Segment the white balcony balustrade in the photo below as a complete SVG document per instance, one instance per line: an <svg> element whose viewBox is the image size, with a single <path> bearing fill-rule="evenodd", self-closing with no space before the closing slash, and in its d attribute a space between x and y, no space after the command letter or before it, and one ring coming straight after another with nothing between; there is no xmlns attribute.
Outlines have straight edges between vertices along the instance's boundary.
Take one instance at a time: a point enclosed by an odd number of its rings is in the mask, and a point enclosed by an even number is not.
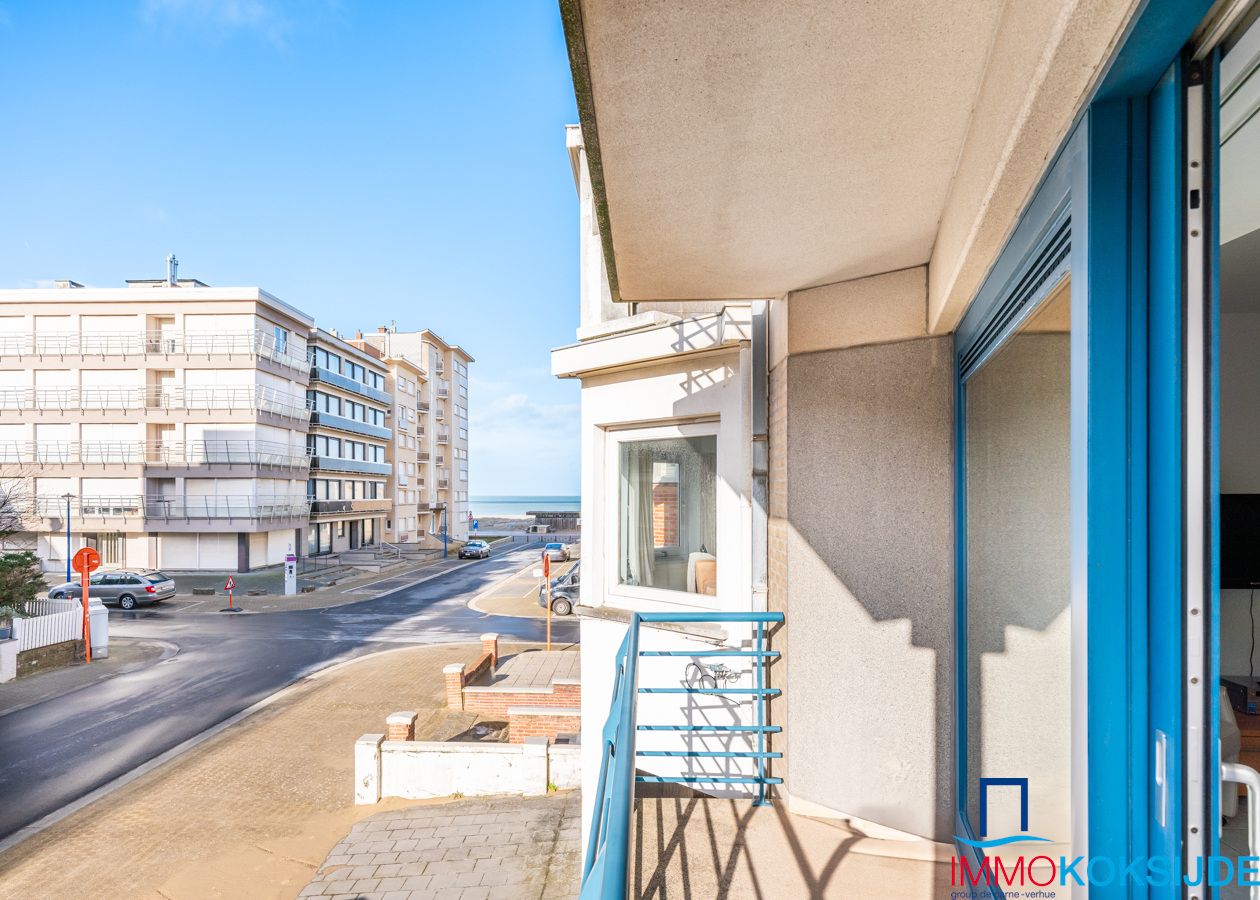
<svg viewBox="0 0 1260 900"><path fill-rule="evenodd" d="M15 441L0 442L0 463L58 466L135 465L184 467L261 466L301 470L310 466L310 454L303 448L293 448L277 442L245 440L193 440L189 441L87 441L53 442Z"/></svg>
<svg viewBox="0 0 1260 900"><path fill-rule="evenodd" d="M263 520L305 518L309 514L310 502L304 494L289 495L189 496L140 495L136 496L83 496L70 500L70 516L81 519L102 518L132 518L154 520ZM66 500L61 497L37 497L31 505L35 518L60 519L66 514Z"/></svg>
<svg viewBox="0 0 1260 900"><path fill-rule="evenodd" d="M260 385L216 385L210 386L116 386L37 388L0 388L0 414L9 411L148 410L152 411L171 410L239 410L267 412L291 418L308 419L313 405L303 396Z"/></svg>
<svg viewBox="0 0 1260 900"><path fill-rule="evenodd" d="M0 358L10 357L15 358L142 356L178 356L209 357L242 355L267 359L294 370L303 371L308 365L305 353L299 347L295 353L287 339L278 339L274 333L261 330L206 332L141 331L113 332L22 333L0 335Z"/></svg>

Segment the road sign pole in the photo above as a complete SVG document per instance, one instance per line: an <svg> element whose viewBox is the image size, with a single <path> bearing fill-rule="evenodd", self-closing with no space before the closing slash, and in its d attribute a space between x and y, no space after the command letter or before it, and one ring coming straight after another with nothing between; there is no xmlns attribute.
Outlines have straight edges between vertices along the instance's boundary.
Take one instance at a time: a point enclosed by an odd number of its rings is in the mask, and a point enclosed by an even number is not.
<svg viewBox="0 0 1260 900"><path fill-rule="evenodd" d="M87 664L91 664L91 644L89 602L89 573L85 567L81 574L83 619L83 631L85 647L85 660Z"/></svg>
<svg viewBox="0 0 1260 900"><path fill-rule="evenodd" d="M229 601L228 607L221 609L220 612L227 612L238 613L242 611L241 608L234 607L233 593L235 586L235 581L233 576L229 575L224 586L225 591L228 593Z"/></svg>
<svg viewBox="0 0 1260 900"><path fill-rule="evenodd" d="M543 556L543 575L545 583L546 596L547 600L546 608L546 647L547 651L551 651L551 629L552 607L551 566L550 553L544 547Z"/></svg>

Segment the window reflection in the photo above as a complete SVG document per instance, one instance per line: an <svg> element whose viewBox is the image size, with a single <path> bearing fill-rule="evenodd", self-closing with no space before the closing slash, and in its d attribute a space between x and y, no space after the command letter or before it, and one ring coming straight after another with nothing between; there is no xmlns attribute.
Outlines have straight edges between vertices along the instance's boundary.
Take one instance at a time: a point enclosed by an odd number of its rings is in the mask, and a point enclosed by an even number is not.
<svg viewBox="0 0 1260 900"><path fill-rule="evenodd" d="M1028 833L1052 839L1066 852L1071 841L1070 598L1070 289L1065 280L1034 314L967 382L965 394L967 717L967 808L972 828L979 831L979 778L1028 778ZM1020 800L1017 787L996 787L988 791L986 838L1021 833ZM997 855L1025 853L1028 848L1014 845ZM1038 853L1054 849L1038 844Z"/></svg>

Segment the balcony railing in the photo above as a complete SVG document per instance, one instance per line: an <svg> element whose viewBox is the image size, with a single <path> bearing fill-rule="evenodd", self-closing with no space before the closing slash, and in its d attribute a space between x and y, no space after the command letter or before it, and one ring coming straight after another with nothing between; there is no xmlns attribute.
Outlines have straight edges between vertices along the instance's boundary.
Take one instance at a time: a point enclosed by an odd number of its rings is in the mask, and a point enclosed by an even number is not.
<svg viewBox="0 0 1260 900"><path fill-rule="evenodd" d="M309 501L303 494L289 495L225 496L172 496L150 495L128 496L84 496L71 499L71 516L83 518L138 518L163 520L192 519L220 520L225 519L249 519L254 520L304 518L309 512ZM65 515L66 501L61 497L37 497L33 503L33 511L38 518L60 518Z"/></svg>
<svg viewBox="0 0 1260 900"><path fill-rule="evenodd" d="M634 613L615 660L615 674L610 712L600 739L602 757L594 800L594 812L582 873L580 900L624 900L628 895L635 787L639 782L724 785L747 784L755 787L755 804L767 804L766 785L782 783L780 778L766 776L766 762L783 754L765 751L765 734L781 732L781 726L766 725L765 699L779 694L778 689L765 687L768 661L779 657L779 652L764 649L765 626L783 622L783 613ZM637 698L640 694L725 695L749 697L754 703L755 724L637 724ZM721 687L716 677L698 686L638 687L638 659L642 657L678 657L681 663L690 663L699 658L751 659L756 687ZM639 651L639 626L658 623L751 623L754 627L753 649L692 650ZM674 776L636 775L636 759L649 757L700 760L747 760L756 770L748 774L694 774ZM722 746L739 734L755 739L756 750L690 750L693 741L687 740L688 749L636 750L637 732L680 732L690 739L706 734L726 736Z"/></svg>
<svg viewBox="0 0 1260 900"><path fill-rule="evenodd" d="M386 498L359 498L355 499L316 499L311 501L310 515L319 515L371 511L388 511L392 505L392 501Z"/></svg>
<svg viewBox="0 0 1260 900"><path fill-rule="evenodd" d="M436 437L437 444L448 444L450 437L450 432L439 432Z"/></svg>
<svg viewBox="0 0 1260 900"><path fill-rule="evenodd" d="M439 399L447 399L449 396L449 388L445 387L437 387L436 394Z"/></svg>
<svg viewBox="0 0 1260 900"><path fill-rule="evenodd" d="M50 333L0 334L0 357L169 356L221 356L246 355L267 359L295 370L305 370L308 364L304 354L291 352L287 340L278 341L273 333L261 330L213 332L130 331L122 332Z"/></svg>
<svg viewBox="0 0 1260 900"><path fill-rule="evenodd" d="M418 457L420 461L424 462L428 462L431 458L431 451L418 451Z"/></svg>
<svg viewBox="0 0 1260 900"><path fill-rule="evenodd" d="M316 410L311 415L311 424L322 426L365 436L388 440L392 436L390 431L387 427L373 425L336 414Z"/></svg>
<svg viewBox="0 0 1260 900"><path fill-rule="evenodd" d="M392 404L392 396L387 392L374 388L341 374L317 365L312 365L310 371L311 379L349 391L382 404Z"/></svg>
<svg viewBox="0 0 1260 900"><path fill-rule="evenodd" d="M53 442L15 441L0 442L0 463L18 463L45 466L106 465L189 466L266 466L302 470L309 465L310 457L304 450L296 449L277 442L242 440L195 440L191 441L87 441Z"/></svg>
<svg viewBox="0 0 1260 900"><path fill-rule="evenodd" d="M0 388L0 412L15 410L55 411L112 410L162 411L167 410L244 410L271 413L292 418L308 419L311 405L306 398L261 385L215 386L116 386L37 388Z"/></svg>
<svg viewBox="0 0 1260 900"><path fill-rule="evenodd" d="M440 490L445 490L449 488L449 479L442 478L437 480L437 485Z"/></svg>
<svg viewBox="0 0 1260 900"><path fill-rule="evenodd" d="M430 405L429 401L425 401L417 401L417 409L423 412L427 412L430 411Z"/></svg>
<svg viewBox="0 0 1260 900"><path fill-rule="evenodd" d="M311 467L316 470L384 475L390 474L392 468L390 463L335 457L320 456L312 458Z"/></svg>

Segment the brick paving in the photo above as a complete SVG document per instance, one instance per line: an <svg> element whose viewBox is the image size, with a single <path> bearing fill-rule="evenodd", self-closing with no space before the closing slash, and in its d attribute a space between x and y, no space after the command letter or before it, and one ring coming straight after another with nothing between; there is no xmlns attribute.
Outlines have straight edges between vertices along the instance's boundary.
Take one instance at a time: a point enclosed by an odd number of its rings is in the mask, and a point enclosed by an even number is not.
<svg viewBox="0 0 1260 900"><path fill-rule="evenodd" d="M527 652L520 652L500 659L499 666L489 677L480 679L477 683L467 686L481 689L492 688L506 692L528 688L547 688L557 681L580 682L580 653L573 651L558 651L532 650Z"/></svg>
<svg viewBox="0 0 1260 900"><path fill-rule="evenodd" d="M348 836L336 846L299 896L359 900L546 900L576 897L579 888L580 794L574 790L545 797L502 797L480 798L381 813L355 825Z"/></svg>

